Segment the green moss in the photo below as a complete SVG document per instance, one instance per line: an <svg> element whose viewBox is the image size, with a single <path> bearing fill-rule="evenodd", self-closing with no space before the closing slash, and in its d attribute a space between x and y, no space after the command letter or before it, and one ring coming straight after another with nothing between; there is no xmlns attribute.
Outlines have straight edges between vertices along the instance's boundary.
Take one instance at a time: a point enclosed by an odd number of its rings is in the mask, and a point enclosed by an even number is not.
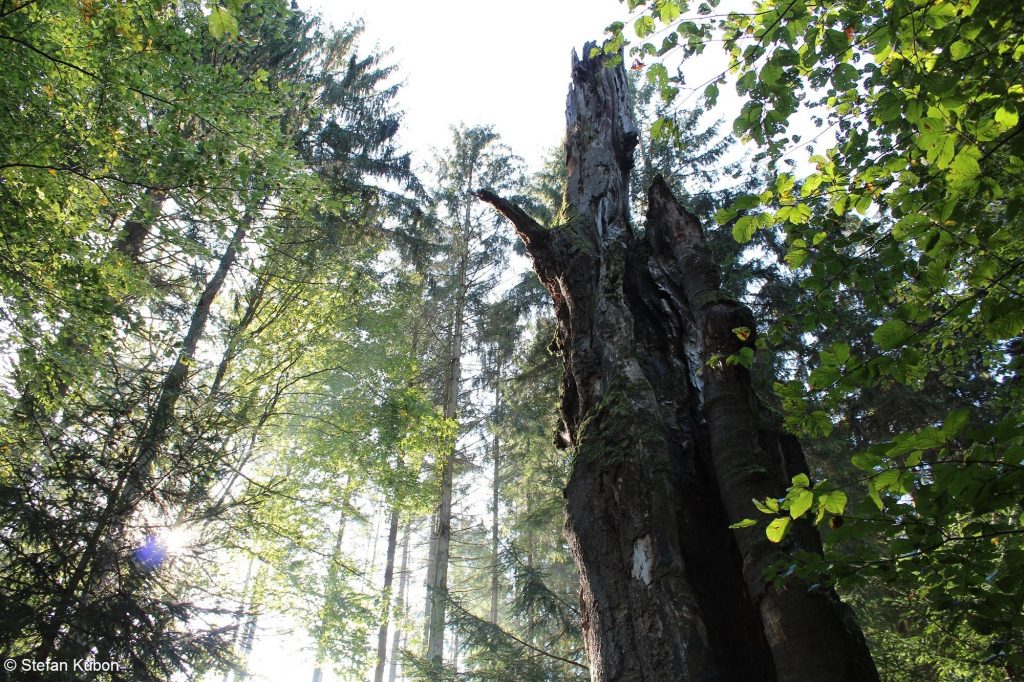
<svg viewBox="0 0 1024 682"><path fill-rule="evenodd" d="M573 207L564 202L555 219L555 229L559 229L566 235L573 246L581 253L594 254L596 250L594 245L589 236L592 231L590 223Z"/></svg>
<svg viewBox="0 0 1024 682"><path fill-rule="evenodd" d="M703 308L720 303L727 303L740 304L736 299L720 289L711 289L702 293L698 298L698 305Z"/></svg>
<svg viewBox="0 0 1024 682"><path fill-rule="evenodd" d="M605 464L633 460L643 451L662 451L665 438L663 431L658 425L660 421L642 413L631 393L650 390L647 382L631 382L621 373L614 378L599 404L590 410L580 426L580 444L576 454L577 460Z"/></svg>

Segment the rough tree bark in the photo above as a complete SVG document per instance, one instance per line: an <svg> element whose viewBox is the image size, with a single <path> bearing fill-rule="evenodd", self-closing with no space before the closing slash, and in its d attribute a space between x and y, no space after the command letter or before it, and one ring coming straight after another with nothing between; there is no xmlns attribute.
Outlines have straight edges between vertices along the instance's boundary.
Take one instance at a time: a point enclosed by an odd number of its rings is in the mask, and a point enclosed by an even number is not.
<svg viewBox="0 0 1024 682"><path fill-rule="evenodd" d="M747 369L708 359L727 356L755 341L732 330L756 327L749 310L720 292L717 271L698 221L681 206L662 179L652 183L645 232L638 237L628 222L628 182L638 135L628 101L624 68L607 68L602 57L590 58L588 45L581 60L574 53L567 109L567 222L545 229L518 207L485 189L477 194L513 222L554 302L558 330L552 347L563 359L561 443L574 449L573 469L565 491L567 536L581 574L581 608L586 646L593 680L811 681L869 681L879 679L859 629L834 593L791 581L780 587L765 582L764 569L789 552L820 551L820 540L812 526L801 527L782 545L771 544L760 527L731 530L727 527L751 514L751 498L779 497L792 475L807 469L798 443L760 413Z"/></svg>

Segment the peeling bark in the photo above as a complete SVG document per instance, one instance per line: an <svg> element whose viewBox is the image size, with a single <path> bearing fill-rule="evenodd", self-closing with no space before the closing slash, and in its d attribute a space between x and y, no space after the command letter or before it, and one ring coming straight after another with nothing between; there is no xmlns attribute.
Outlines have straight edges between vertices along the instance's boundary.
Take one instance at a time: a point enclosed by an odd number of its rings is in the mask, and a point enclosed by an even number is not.
<svg viewBox="0 0 1024 682"><path fill-rule="evenodd" d="M742 341L733 330L738 327L756 328L750 311L720 291L717 271L698 221L679 204L663 179L653 182L644 236L636 236L628 221L629 175L638 134L628 105L625 71L589 57L590 45L581 60L574 53L567 111L568 222L548 229L517 207L487 190L477 193L513 223L553 301L558 326L552 348L563 358L561 441L574 449L575 461L565 492L567 536L581 574L581 609L586 646L593 680L866 681L878 679L861 633L834 593L791 582L779 589L764 581L764 568L790 552L821 550L815 528L803 524L785 545L771 544L759 527L732 531L727 526L749 515L751 497L780 496L791 476L806 468L798 443L763 417L746 368L707 361L715 355L728 355L754 343L753 333Z"/></svg>

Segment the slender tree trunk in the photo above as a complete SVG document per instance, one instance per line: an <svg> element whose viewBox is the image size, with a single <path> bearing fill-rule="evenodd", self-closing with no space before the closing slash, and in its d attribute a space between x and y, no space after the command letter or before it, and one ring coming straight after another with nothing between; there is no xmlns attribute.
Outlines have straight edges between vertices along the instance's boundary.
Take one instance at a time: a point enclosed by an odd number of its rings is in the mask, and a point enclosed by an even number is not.
<svg viewBox="0 0 1024 682"><path fill-rule="evenodd" d="M489 619L491 623L496 625L498 621L498 600L500 571L499 562L499 503L501 452L499 436L495 432L493 441L492 501L491 510L492 514L491 525L491 599ZM501 402L500 386L502 365L499 359L495 388L495 411L497 412Z"/></svg>
<svg viewBox="0 0 1024 682"><path fill-rule="evenodd" d="M255 639L257 627L257 615L253 612L247 621L243 636L241 649L243 660L248 661L249 654L251 653ZM235 681L242 682L247 678L247 671L244 667L235 672Z"/></svg>
<svg viewBox="0 0 1024 682"><path fill-rule="evenodd" d="M428 661L439 667L443 660L443 644L446 619L447 575L451 534L452 489L457 437L453 437L450 449L442 466L439 500L437 508L432 561L433 575L428 590L431 602L426 652ZM468 253L463 243L459 257L455 310L448 365L446 372L445 401L443 412L444 418L456 420L458 412L458 402L461 377L462 341L467 292Z"/></svg>
<svg viewBox="0 0 1024 682"><path fill-rule="evenodd" d="M397 603L402 618L408 610L406 592L409 578L408 571L408 564L411 533L411 523L407 523L403 534L399 589ZM389 682L395 682L397 676L398 654L400 647L402 635L402 631L396 622L392 643L392 654L389 669Z"/></svg>
<svg viewBox="0 0 1024 682"><path fill-rule="evenodd" d="M241 665L236 669L234 677L235 682L244 682L247 676L248 658L252 651L255 642L258 620L258 612L261 602L266 576L266 567L261 567L258 571L253 583L253 587L248 610L249 615L246 621L241 638L240 657Z"/></svg>
<svg viewBox="0 0 1024 682"><path fill-rule="evenodd" d="M575 450L574 465L565 491L567 537L581 574L581 613L592 680L672 680L818 682L867 682L879 679L859 629L831 590L814 590L794 580L782 586L765 582L765 569L799 551L821 552L815 528L799 522L784 544L769 543L762 527L729 530L728 525L753 514L751 498L779 497L793 475L807 469L798 443L762 415L746 368L717 361L754 344L754 321L748 309L720 292L717 271L698 221L679 204L664 181L657 178L650 190L646 228L640 237L630 227L628 180L638 136L630 109L624 68L607 68L602 57L591 58L589 44L581 61L574 54L567 114L568 223L546 230L517 207L486 190L478 194L514 223L554 304L557 321L555 347L566 367L562 380L562 442Z"/></svg>
<svg viewBox="0 0 1024 682"><path fill-rule="evenodd" d="M387 634L391 610L391 597L394 569L394 563L397 545L399 518L397 507L391 511L383 587L383 596L384 604L382 621L379 627L377 650L377 664L374 678L374 682L383 682L384 671L386 662ZM394 657L394 650L391 655Z"/></svg>
<svg viewBox="0 0 1024 682"><path fill-rule="evenodd" d="M458 658L459 650L459 645L458 630L453 635L451 658L451 667L457 678L458 672L458 668L459 662Z"/></svg>
<svg viewBox="0 0 1024 682"><path fill-rule="evenodd" d="M210 398L215 399L219 393L228 369L238 352L241 341L242 335L254 320L261 306L269 284L272 278L269 274L259 273L253 288L246 294L246 308L238 322L234 327L218 366L210 390Z"/></svg>
<svg viewBox="0 0 1024 682"><path fill-rule="evenodd" d="M193 364L198 345L205 331L212 305L222 288L229 272L237 260L238 250L247 233L249 219L247 217L238 225L219 261L217 269L206 285L197 302L175 363L164 377L156 403L138 447L134 467L137 473L145 472L165 441L174 421L174 410L178 400L185 387L189 368Z"/></svg>

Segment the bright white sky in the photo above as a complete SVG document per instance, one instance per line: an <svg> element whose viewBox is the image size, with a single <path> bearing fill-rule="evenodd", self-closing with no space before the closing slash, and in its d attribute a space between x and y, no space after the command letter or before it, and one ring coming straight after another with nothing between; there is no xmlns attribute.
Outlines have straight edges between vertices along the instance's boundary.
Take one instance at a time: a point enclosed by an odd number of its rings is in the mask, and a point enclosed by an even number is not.
<svg viewBox="0 0 1024 682"><path fill-rule="evenodd" d="M522 156L532 169L538 169L545 150L559 144L564 133L564 113L572 49L579 51L587 40L601 40L605 26L625 16L627 7L616 0L519 0L515 2L488 0L392 0L386 3L379 0L305 0L302 7L318 9L336 27L361 16L366 24L364 51L376 44L382 49L393 48L392 58L404 83L399 101L406 114L400 137L405 148L413 151L417 165L429 163L431 149L443 149L450 141L450 126L458 123L492 125L516 154Z"/></svg>

